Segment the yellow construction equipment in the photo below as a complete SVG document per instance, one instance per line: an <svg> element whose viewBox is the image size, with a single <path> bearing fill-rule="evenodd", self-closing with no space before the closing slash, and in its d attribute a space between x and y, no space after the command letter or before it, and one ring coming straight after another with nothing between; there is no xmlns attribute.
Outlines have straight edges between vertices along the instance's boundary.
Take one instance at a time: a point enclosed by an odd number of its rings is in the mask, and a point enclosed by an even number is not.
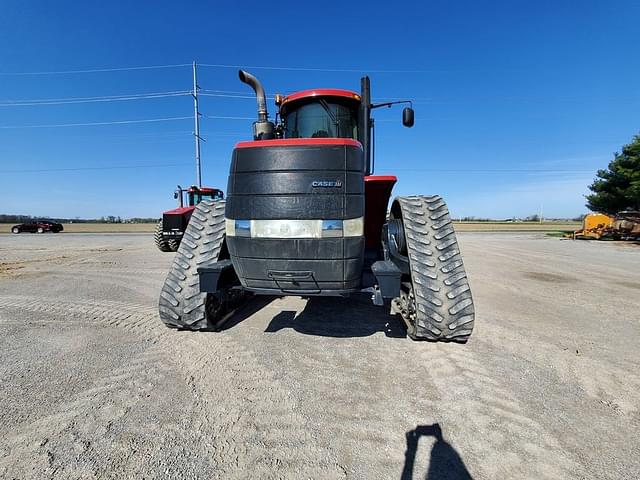
<svg viewBox="0 0 640 480"><path fill-rule="evenodd" d="M636 240L640 240L640 211L635 211L628 210L617 213L612 226L614 238L618 237L622 239Z"/></svg>
<svg viewBox="0 0 640 480"><path fill-rule="evenodd" d="M614 221L614 218L601 213L591 213L586 215L583 220L582 229L573 233L573 238L586 238L601 239L612 226Z"/></svg>
<svg viewBox="0 0 640 480"><path fill-rule="evenodd" d="M594 213L588 214L584 217L581 229L564 236L575 239L593 239L634 240L640 239L640 212L634 211L623 211L618 213L615 217L600 213Z"/></svg>

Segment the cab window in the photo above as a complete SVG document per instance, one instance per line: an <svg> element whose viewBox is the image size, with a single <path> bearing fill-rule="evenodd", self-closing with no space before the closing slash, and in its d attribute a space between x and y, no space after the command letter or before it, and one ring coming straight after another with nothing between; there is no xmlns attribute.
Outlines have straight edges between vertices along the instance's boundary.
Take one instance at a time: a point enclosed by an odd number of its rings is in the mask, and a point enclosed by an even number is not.
<svg viewBox="0 0 640 480"><path fill-rule="evenodd" d="M222 192L189 192L189 206L194 206L204 200L219 200L223 199Z"/></svg>
<svg viewBox="0 0 640 480"><path fill-rule="evenodd" d="M201 197L202 199L219 200L223 199L223 197L222 192L218 191L216 192L211 192L201 193Z"/></svg>
<svg viewBox="0 0 640 480"><path fill-rule="evenodd" d="M356 105L349 105L331 100L319 98L295 107L284 114L285 138L345 138L358 139L357 123L358 119L358 109Z"/></svg>

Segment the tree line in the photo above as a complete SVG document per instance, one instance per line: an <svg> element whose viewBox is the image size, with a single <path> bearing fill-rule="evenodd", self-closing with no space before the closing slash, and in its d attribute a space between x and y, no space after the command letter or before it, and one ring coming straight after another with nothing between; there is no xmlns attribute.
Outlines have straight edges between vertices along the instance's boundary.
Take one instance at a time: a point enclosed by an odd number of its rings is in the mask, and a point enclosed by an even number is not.
<svg viewBox="0 0 640 480"><path fill-rule="evenodd" d="M119 216L105 216L93 219L71 218L59 218L24 215L0 214L0 223L27 223L38 220L46 220L61 223L154 223L158 221L158 218L151 218L137 217L124 219Z"/></svg>

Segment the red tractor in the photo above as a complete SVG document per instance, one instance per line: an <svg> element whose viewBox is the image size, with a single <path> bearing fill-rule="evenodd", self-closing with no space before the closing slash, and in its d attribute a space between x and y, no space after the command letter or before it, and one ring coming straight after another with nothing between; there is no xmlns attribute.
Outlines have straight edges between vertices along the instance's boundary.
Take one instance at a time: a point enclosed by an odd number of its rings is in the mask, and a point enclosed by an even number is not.
<svg viewBox="0 0 640 480"><path fill-rule="evenodd" d="M259 81L248 72L239 71L240 80L253 88L257 96L258 118L253 124L253 141L238 142L232 155L226 200L202 201L195 209L159 298L160 319L169 327L196 330L215 330L243 303L248 294L310 297L367 294L375 305L385 306L405 320L409 338L466 343L474 326L474 306L456 237L445 202L437 195L399 196L389 203L396 176L373 176L373 109L410 101L371 104L369 77L362 77L360 93L339 89L306 90L283 97L276 95L278 111L275 124L268 119L265 93ZM414 122L413 108L403 109L403 124L410 128Z"/></svg>
<svg viewBox="0 0 640 480"><path fill-rule="evenodd" d="M192 186L187 189L184 189L178 185L177 189L174 193L174 198L179 201L179 207L175 209L163 212L163 217L158 224L154 236L155 243L159 250L163 252L173 252L177 251L192 214L196 205L203 201L218 201L223 199L223 192L217 189L212 188Z"/></svg>

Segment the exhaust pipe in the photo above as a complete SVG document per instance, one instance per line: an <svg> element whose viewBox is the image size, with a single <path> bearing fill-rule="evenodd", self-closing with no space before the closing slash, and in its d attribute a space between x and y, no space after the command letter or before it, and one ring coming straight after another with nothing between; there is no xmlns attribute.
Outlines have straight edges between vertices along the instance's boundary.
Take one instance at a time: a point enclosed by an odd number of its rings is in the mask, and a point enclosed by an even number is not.
<svg viewBox="0 0 640 480"><path fill-rule="evenodd" d="M253 134L254 140L267 140L275 138L274 133L275 125L268 120L268 115L266 103L266 96L263 87L257 78L251 74L242 70L239 70L239 79L244 83L250 86L254 91L256 95L258 119L253 124Z"/></svg>
<svg viewBox="0 0 640 480"><path fill-rule="evenodd" d="M266 96L263 88L261 84L257 78L251 74L242 70L239 70L239 79L244 83L250 86L254 91L256 95L257 102L258 116L258 122L264 122L268 121L268 115L266 103Z"/></svg>
<svg viewBox="0 0 640 480"><path fill-rule="evenodd" d="M359 125L360 123L359 140L363 147L366 171L366 175L371 175L373 172L371 149L372 122L371 117L371 95L370 80L368 76L366 76L361 78L361 99L359 113Z"/></svg>

